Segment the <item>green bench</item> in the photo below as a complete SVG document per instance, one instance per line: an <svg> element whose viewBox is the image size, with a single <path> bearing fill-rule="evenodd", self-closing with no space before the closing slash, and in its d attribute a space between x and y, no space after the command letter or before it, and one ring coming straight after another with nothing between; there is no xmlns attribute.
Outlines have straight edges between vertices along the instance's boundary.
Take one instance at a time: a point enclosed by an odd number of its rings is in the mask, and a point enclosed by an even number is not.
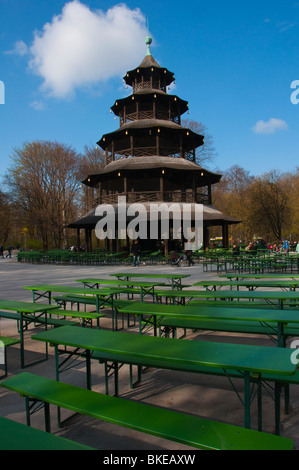
<svg viewBox="0 0 299 470"><path fill-rule="evenodd" d="M96 301L95 297L91 296L79 295L73 294L75 295L68 295L56 296L52 298L57 302L57 304L65 308L68 302L72 304L77 304L77 307L79 311L79 305L82 304L88 305L92 305L96 306ZM113 301L113 305L117 307L118 306L124 306L130 303L131 302L130 300L114 299ZM101 301L102 306L111 306L110 302Z"/></svg>
<svg viewBox="0 0 299 470"><path fill-rule="evenodd" d="M75 295L67 295L57 296L53 297L53 298L59 306L62 306L65 310L66 308L67 303L70 303L72 309L73 304L77 304L77 309L79 312L79 308L80 304L87 305L96 305L96 301L95 297L90 297L82 295L77 295L73 294Z"/></svg>
<svg viewBox="0 0 299 470"><path fill-rule="evenodd" d="M238 300L234 301L226 300L205 300L195 299L197 300L192 300L185 306L192 305L204 306L223 307L235 307L239 308L241 307L252 308L256 309L257 308L274 309L273 305L269 304L265 301L263 302L254 300L254 301L249 300L247 301L242 301ZM299 302L293 301L288 302L284 302L284 309L289 309L287 308L293 309L299 307Z"/></svg>
<svg viewBox="0 0 299 470"><path fill-rule="evenodd" d="M34 450L38 451L45 450L96 450L92 448L75 442L68 439L53 435L40 430L30 427L18 422L0 416L0 450L10 451L29 450Z"/></svg>
<svg viewBox="0 0 299 470"><path fill-rule="evenodd" d="M180 316L173 316L170 318L161 317L157 319L157 323L159 324L160 328L163 327L169 330L174 330L178 328L181 328L185 330L190 329L194 330L217 331L234 333L257 334L273 336L277 335L277 332L270 326L267 327L257 322L247 321L226 320L212 319L208 320L204 319L186 320ZM299 325L294 323L290 323L284 327L284 337L299 336Z"/></svg>
<svg viewBox="0 0 299 470"><path fill-rule="evenodd" d="M16 392L25 397L26 402L27 424L30 424L30 413L33 403L37 405L44 404L46 431L50 432L51 428L50 419L50 404L104 421L186 445L196 448L210 450L293 450L293 443L291 439L244 428L199 417L126 399L109 396L25 372L1 382L3 387Z"/></svg>
<svg viewBox="0 0 299 470"><path fill-rule="evenodd" d="M0 378L7 377L8 373L7 358L7 348L14 345L22 343L21 342L21 340L17 338L6 337L4 336L0 336L0 350L3 349L3 357L2 357L4 361L4 375Z"/></svg>
<svg viewBox="0 0 299 470"><path fill-rule="evenodd" d="M81 321L82 326L84 327L89 324L92 328L92 324L93 320L96 320L97 326L98 329L100 326L100 318L105 317L105 313L89 312L84 312L62 309L58 308L50 311L50 315L55 315L80 319Z"/></svg>
<svg viewBox="0 0 299 470"><path fill-rule="evenodd" d="M60 313L64 312L68 303L70 303L72 309L73 304L77 304L77 310L79 313L80 304L87 305L92 305L96 306L96 300L94 297L90 297L82 295L64 295L60 296L55 296L54 299L59 306L63 307ZM128 305L132 302L131 300L113 299L113 304L115 308L115 312L113 314L113 323L112 328L117 330L117 312L119 308L124 307ZM102 301L102 308L106 307L111 307L111 304L108 302ZM122 327L124 327L124 321L122 316ZM127 320L128 326L130 326L129 321L129 315ZM133 323L135 326L135 318ZM73 312L70 309L69 312Z"/></svg>
<svg viewBox="0 0 299 470"><path fill-rule="evenodd" d="M38 316L40 317L33 318L30 316L25 314L23 317L24 322L30 323L34 322L44 324L48 323L47 324L47 325L57 327L62 326L73 325L76 324L72 321L70 321L62 319L56 319L48 317L47 316L47 320L43 317ZM20 313L16 312L10 312L0 311L0 318L12 319L15 320L20 321L21 317Z"/></svg>

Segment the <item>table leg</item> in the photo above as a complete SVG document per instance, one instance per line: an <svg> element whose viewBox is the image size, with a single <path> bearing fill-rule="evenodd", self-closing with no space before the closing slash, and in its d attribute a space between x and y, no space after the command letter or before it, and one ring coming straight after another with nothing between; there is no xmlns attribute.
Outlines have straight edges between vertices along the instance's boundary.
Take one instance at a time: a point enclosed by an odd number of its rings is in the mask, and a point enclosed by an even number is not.
<svg viewBox="0 0 299 470"><path fill-rule="evenodd" d="M46 402L44 402L44 409L45 427L45 431L49 433L51 433L51 428L50 411L50 404Z"/></svg>
<svg viewBox="0 0 299 470"><path fill-rule="evenodd" d="M245 428L250 429L250 403L251 399L250 388L250 373L249 371L245 371L244 378L244 398L245 418Z"/></svg>
<svg viewBox="0 0 299 470"><path fill-rule="evenodd" d="M141 336L142 332L142 320L143 316L142 314L138 314L139 324L139 333Z"/></svg>
<svg viewBox="0 0 299 470"><path fill-rule="evenodd" d="M86 371L87 389L90 390L91 390L91 355L90 350L86 350Z"/></svg>
<svg viewBox="0 0 299 470"><path fill-rule="evenodd" d="M58 345L54 345L55 359L55 367L56 381L60 382L59 381L59 354ZM60 407L57 407L57 419L58 427L60 428L62 427L61 420L61 416Z"/></svg>
<svg viewBox="0 0 299 470"><path fill-rule="evenodd" d="M20 312L20 341L21 339L20 348L21 362L21 366L22 370L25 366L24 362L24 335L23 314L24 313Z"/></svg>
<svg viewBox="0 0 299 470"><path fill-rule="evenodd" d="M275 385L275 433L276 435L280 435L280 404L281 388L281 384L276 382Z"/></svg>
<svg viewBox="0 0 299 470"><path fill-rule="evenodd" d="M258 429L261 433L262 431L262 387L261 380L259 380L257 385L258 387Z"/></svg>
<svg viewBox="0 0 299 470"><path fill-rule="evenodd" d="M277 329L278 327L278 347L282 347L282 348L286 346L285 341L284 332L284 328L282 323L278 322Z"/></svg>

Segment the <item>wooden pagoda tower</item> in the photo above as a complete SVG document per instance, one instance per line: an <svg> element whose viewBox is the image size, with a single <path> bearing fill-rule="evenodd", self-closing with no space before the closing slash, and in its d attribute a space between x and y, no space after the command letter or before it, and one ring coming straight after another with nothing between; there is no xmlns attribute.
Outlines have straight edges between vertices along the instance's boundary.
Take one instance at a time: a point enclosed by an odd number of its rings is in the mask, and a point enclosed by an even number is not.
<svg viewBox="0 0 299 470"><path fill-rule="evenodd" d="M212 205L212 185L220 181L221 175L210 172L196 163L195 150L204 144L204 137L181 125L181 116L188 111L188 103L175 95L168 94L167 89L175 80L174 74L157 63L151 53L150 47L152 39L146 36L147 53L143 61L136 69L129 71L123 79L126 86L132 88L132 93L125 98L116 101L110 109L119 119L119 128L113 132L103 135L97 143L103 150L106 157L106 166L97 173L88 176L82 183L87 186L93 195L92 207L86 216L68 226L77 229L78 246L80 242L80 230L84 229L87 248L91 252L92 233L99 219L95 214L96 206L103 204L111 204L117 206L119 196L125 196L127 204L138 203L148 204L153 203L191 203L204 205L204 246L208 246L209 240L208 229L212 226L222 226L223 245L228 247L228 225L240 222L223 214ZM120 251L120 239L113 242L107 240L107 248ZM142 240L142 245L151 248L157 247L157 240ZM172 240L165 240L165 252L172 248Z"/></svg>

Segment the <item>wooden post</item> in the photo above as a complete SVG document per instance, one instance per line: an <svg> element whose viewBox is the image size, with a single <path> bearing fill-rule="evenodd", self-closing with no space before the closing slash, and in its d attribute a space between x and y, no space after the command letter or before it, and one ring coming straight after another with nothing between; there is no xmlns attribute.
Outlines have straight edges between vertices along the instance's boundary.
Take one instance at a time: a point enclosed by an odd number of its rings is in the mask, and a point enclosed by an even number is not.
<svg viewBox="0 0 299 470"><path fill-rule="evenodd" d="M196 182L195 177L193 174L192 181L192 193L193 191L192 198L193 202L196 203Z"/></svg>
<svg viewBox="0 0 299 470"><path fill-rule="evenodd" d="M131 151L130 149L131 155L132 158L134 155L134 144L133 135L130 135L130 145Z"/></svg>
<svg viewBox="0 0 299 470"><path fill-rule="evenodd" d="M180 135L180 158L183 158L183 148L182 135Z"/></svg>
<svg viewBox="0 0 299 470"><path fill-rule="evenodd" d="M79 253L80 249L80 243L81 245L80 238L80 228L77 228L77 250Z"/></svg>
<svg viewBox="0 0 299 470"><path fill-rule="evenodd" d="M164 256L167 256L169 252L169 241L168 239L164 239Z"/></svg>
<svg viewBox="0 0 299 470"><path fill-rule="evenodd" d="M212 204L212 195L211 184L209 184L208 187L208 204L212 205L210 204Z"/></svg>
<svg viewBox="0 0 299 470"><path fill-rule="evenodd" d="M160 153L160 141L159 134L157 134L156 137L156 151L157 153L155 154L159 155Z"/></svg>
<svg viewBox="0 0 299 470"><path fill-rule="evenodd" d="M160 200L163 201L164 201L164 180L163 175L160 175Z"/></svg>
<svg viewBox="0 0 299 470"><path fill-rule="evenodd" d="M222 232L223 244L223 248L228 248L228 241L229 243L228 236L228 226L227 224L223 224L222 227Z"/></svg>

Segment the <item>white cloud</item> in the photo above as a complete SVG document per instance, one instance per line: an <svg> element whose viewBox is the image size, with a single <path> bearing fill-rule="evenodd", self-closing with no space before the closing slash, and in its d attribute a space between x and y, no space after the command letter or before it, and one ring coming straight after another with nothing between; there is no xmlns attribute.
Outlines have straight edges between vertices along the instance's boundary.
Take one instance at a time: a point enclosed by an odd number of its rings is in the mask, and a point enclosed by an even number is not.
<svg viewBox="0 0 299 470"><path fill-rule="evenodd" d="M131 68L135 68L142 59L146 53L144 40L147 33L144 16L139 9L131 10L124 4L117 5L104 12L100 10L92 11L78 0L74 0L65 4L60 15L53 17L52 21L44 25L42 32L35 32L33 42L30 48L31 58L29 66L32 71L43 79L41 90L51 96L59 98L66 98L71 96L77 88L86 86L95 85L114 77L119 77Z"/></svg>
<svg viewBox="0 0 299 470"><path fill-rule="evenodd" d="M266 122L262 120L258 121L253 128L253 132L260 134L273 134L277 131L286 130L288 129L288 126L284 120L272 118Z"/></svg>
<svg viewBox="0 0 299 470"><path fill-rule="evenodd" d="M278 22L277 28L278 26L279 30L281 33L290 30L288 29L292 29L295 25L295 24L296 23L286 21L279 23Z"/></svg>
<svg viewBox="0 0 299 470"><path fill-rule="evenodd" d="M44 102L39 100L34 100L34 101L30 103L30 106L36 110L41 111L45 109L46 107Z"/></svg>
<svg viewBox="0 0 299 470"><path fill-rule="evenodd" d="M15 43L15 45L14 49L7 51L5 51L5 54L14 54L22 56L26 55L28 52L28 48L26 44L21 40Z"/></svg>

